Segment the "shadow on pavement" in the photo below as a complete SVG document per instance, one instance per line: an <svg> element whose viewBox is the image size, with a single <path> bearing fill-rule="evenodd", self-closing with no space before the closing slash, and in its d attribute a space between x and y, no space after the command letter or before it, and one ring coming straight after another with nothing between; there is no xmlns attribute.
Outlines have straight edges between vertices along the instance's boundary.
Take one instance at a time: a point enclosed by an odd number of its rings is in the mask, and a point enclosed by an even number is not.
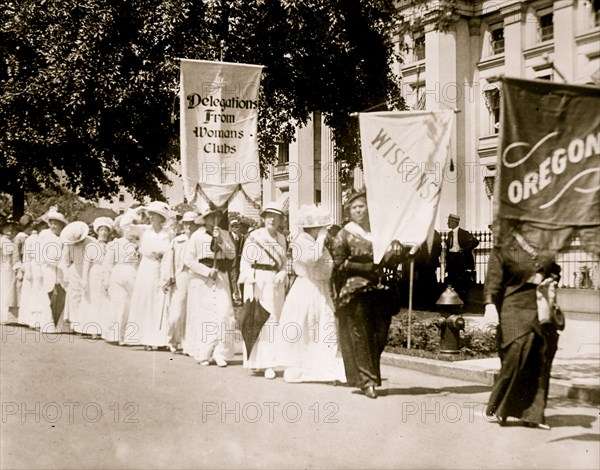
<svg viewBox="0 0 600 470"><path fill-rule="evenodd" d="M462 386L438 388L434 388L420 387L377 389L378 395L382 396L401 395L421 395L447 393L468 394L473 394L487 392L491 391L491 387L483 385L470 385L468 386Z"/></svg>

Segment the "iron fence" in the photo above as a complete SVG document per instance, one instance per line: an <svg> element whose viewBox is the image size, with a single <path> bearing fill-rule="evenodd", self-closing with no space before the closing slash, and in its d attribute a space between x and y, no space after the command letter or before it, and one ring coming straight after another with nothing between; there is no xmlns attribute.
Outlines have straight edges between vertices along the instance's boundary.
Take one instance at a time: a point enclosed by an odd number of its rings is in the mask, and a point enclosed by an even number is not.
<svg viewBox="0 0 600 470"><path fill-rule="evenodd" d="M585 289L600 289L599 274L600 266L600 260L591 254L584 251L579 240L575 238L572 243L557 256L557 263L562 267L562 274L559 287ZM493 246L493 235L490 230L484 231L474 231L470 232L481 242L474 251L476 278L476 284L484 284L486 275L489 257ZM444 256L448 232L440 232L442 243L442 255L440 261L441 266L437 271L438 282L443 282L445 278L445 260Z"/></svg>

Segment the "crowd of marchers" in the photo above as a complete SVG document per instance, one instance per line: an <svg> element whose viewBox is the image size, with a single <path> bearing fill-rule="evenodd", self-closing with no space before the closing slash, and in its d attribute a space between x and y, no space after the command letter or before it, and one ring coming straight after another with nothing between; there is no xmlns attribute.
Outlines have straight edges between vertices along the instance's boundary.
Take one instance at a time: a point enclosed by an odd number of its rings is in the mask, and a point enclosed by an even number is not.
<svg viewBox="0 0 600 470"><path fill-rule="evenodd" d="M424 251L429 260L439 257L435 235L432 246L410 247L393 239L380 262L374 264L372 236L365 192L354 192L345 201L346 222L343 227L332 226L331 214L319 205L300 206L296 222L301 231L293 240L281 233L286 213L278 203L269 203L261 209L262 226L251 231L216 208L176 215L165 202L155 201L114 218L98 217L90 226L82 221L70 222L55 208L36 220L4 221L1 225L1 324L15 323L50 334L71 333L86 335L120 345L141 346L150 351L162 349L191 357L201 365L225 367L233 360L241 336L243 366L251 374L273 379L282 371L286 382L327 382L359 388L368 398L376 398L381 381L380 358L386 344L392 316L400 312L399 267L413 256L417 262ZM531 235L517 231L493 249L485 290L486 312L499 318L499 354L503 365L488 406L488 413L496 415L502 425L509 416L522 419L526 424L543 427L550 371L558 338L554 324L538 321L538 286L542 281L555 279L559 270L552 258L538 253L525 239ZM472 252L479 242L458 226L459 216L450 214L446 261L449 279L457 286L472 268ZM234 305L241 306L241 315L235 315ZM437 260L426 264L435 269Z"/></svg>

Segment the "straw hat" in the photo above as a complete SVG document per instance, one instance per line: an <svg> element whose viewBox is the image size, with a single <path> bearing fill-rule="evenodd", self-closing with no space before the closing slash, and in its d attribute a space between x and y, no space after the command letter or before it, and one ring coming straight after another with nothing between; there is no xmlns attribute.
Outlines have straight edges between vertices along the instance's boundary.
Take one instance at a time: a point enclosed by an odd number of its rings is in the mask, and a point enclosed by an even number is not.
<svg viewBox="0 0 600 470"><path fill-rule="evenodd" d="M332 223L329 211L323 207L312 204L310 205L305 205L301 206L298 215L298 225L303 228L314 228L327 226Z"/></svg>
<svg viewBox="0 0 600 470"><path fill-rule="evenodd" d="M66 245L70 245L75 244L83 240L88 236L89 232L89 226L85 223L81 221L76 221L69 224L64 227L60 234L60 238L62 242Z"/></svg>
<svg viewBox="0 0 600 470"><path fill-rule="evenodd" d="M452 219L458 221L460 221L460 216L455 214L450 213L448 216L448 219Z"/></svg>
<svg viewBox="0 0 600 470"><path fill-rule="evenodd" d="M260 214L261 217L264 217L266 213L273 213L281 216L285 216L285 213L282 204L274 201L274 202L267 203L263 208Z"/></svg>
<svg viewBox="0 0 600 470"><path fill-rule="evenodd" d="M46 213L44 217L47 222L54 220L54 221L58 221L64 224L65 226L69 223L65 216L59 212L50 210L50 211Z"/></svg>
<svg viewBox="0 0 600 470"><path fill-rule="evenodd" d="M112 231L114 227L114 223L112 219L108 217L97 217L93 222L93 229L96 234L97 234L100 227L106 227L111 231Z"/></svg>
<svg viewBox="0 0 600 470"><path fill-rule="evenodd" d="M171 211L169 206L165 203L161 201L152 201L149 205L145 207L146 212L155 213L162 216L165 220L169 220L171 217Z"/></svg>
<svg viewBox="0 0 600 470"><path fill-rule="evenodd" d="M183 215L181 219L181 222L191 222L196 223L196 218L197 220L199 216L197 212L192 211L188 211L183 214Z"/></svg>

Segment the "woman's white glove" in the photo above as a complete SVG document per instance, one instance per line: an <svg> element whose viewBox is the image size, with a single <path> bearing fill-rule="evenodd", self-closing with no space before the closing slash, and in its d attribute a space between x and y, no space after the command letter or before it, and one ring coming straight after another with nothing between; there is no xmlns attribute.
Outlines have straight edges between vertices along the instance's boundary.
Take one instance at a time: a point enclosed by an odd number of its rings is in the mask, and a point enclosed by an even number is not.
<svg viewBox="0 0 600 470"><path fill-rule="evenodd" d="M499 315L495 304L490 303L485 305L484 319L484 323L487 325L497 325L499 322Z"/></svg>

